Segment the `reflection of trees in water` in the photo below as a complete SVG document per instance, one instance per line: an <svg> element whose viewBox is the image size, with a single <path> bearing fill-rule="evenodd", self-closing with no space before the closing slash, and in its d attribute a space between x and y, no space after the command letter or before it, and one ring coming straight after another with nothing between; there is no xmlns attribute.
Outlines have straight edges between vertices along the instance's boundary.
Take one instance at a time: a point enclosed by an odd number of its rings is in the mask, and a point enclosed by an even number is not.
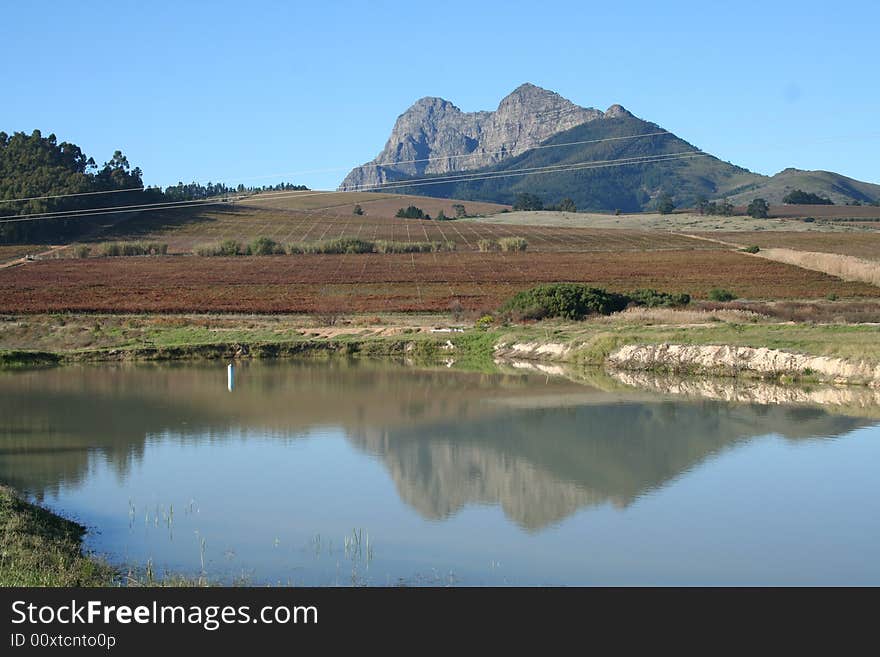
<svg viewBox="0 0 880 657"><path fill-rule="evenodd" d="M171 365L72 367L0 375L0 480L39 497L56 492L61 485L77 485L86 477L93 458L103 458L122 479L143 458L146 437L187 442L251 432L292 440L314 426L394 426L451 416L467 417L479 411L473 400L512 394L530 394L532 383L526 377L493 374L467 375L457 373L411 370L385 366L350 366L340 361L325 363L244 364L237 366L238 387L234 395L226 392L225 365ZM545 387L549 392L572 385L563 383Z"/></svg>
<svg viewBox="0 0 880 657"><path fill-rule="evenodd" d="M754 436L777 433L793 439L843 434L866 422L812 408L728 404L717 402L624 402L623 394L610 397L576 384L540 377L485 375L316 364L285 364L240 367L236 393L226 393L223 368L70 368L0 377L0 480L40 496L83 481L96 456L107 461L121 479L143 458L147 439L198 443L247 433L292 440L314 426L342 426L353 443L383 459L403 499L428 518L445 518L471 503L499 504L510 518L533 531L563 519L580 508L605 503L624 506L726 448Z"/></svg>

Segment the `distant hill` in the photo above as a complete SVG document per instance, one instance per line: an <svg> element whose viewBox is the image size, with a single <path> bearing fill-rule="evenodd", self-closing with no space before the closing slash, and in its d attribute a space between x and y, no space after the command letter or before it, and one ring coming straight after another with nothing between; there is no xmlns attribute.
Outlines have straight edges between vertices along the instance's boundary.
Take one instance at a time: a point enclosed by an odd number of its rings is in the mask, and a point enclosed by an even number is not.
<svg viewBox="0 0 880 657"><path fill-rule="evenodd" d="M793 188L829 196L835 203L880 201L880 187L827 172L807 172L788 169L772 177L756 174L706 153L654 123L638 118L617 104L604 111L580 107L550 91L526 83L506 97L495 112L464 113L449 102L438 98L421 99L399 117L384 149L372 162L351 171L339 188L347 190L380 188L384 191L511 204L519 193L536 194L548 205L570 197L581 210L632 212L655 208L659 196L667 192L678 207L692 206L699 198L716 199L727 197L735 203L746 203L759 195L776 204ZM664 134L629 139L625 137L659 132ZM426 184L406 185L413 180Z"/></svg>
<svg viewBox="0 0 880 657"><path fill-rule="evenodd" d="M868 203L880 200L880 185L860 181L833 172L823 171L810 171L788 168L736 194L730 196L730 200L736 204L745 204L755 197L762 197L772 204L782 203L782 198L793 190L798 189L829 197L836 205L856 201Z"/></svg>

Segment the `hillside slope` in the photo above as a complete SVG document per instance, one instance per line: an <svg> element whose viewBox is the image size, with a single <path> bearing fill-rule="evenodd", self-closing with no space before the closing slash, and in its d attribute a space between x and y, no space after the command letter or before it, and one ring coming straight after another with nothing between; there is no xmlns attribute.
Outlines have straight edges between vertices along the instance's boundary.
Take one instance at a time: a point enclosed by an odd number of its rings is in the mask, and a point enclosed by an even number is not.
<svg viewBox="0 0 880 657"><path fill-rule="evenodd" d="M494 165L477 169L450 181L448 176L433 176L429 184L392 186L386 189L399 192L507 203L513 203L518 193L536 193L546 205L556 203L565 197L573 199L579 209L632 212L652 208L661 192L671 193L677 206L692 205L698 197L717 198L760 185L766 178L701 152L695 147L671 133L629 139L624 137L664 132L658 125L639 119L620 107L614 117L585 123L555 135L538 147ZM533 170L549 166L561 169L547 172ZM639 161L664 156L671 158L664 161Z"/></svg>
<svg viewBox="0 0 880 657"><path fill-rule="evenodd" d="M731 195L730 200L736 204L744 204L756 197L762 197L772 204L781 204L784 196L796 189L807 191L828 197L836 204L858 201L864 203L880 201L880 185L861 181L828 171L810 171L788 168L737 194Z"/></svg>

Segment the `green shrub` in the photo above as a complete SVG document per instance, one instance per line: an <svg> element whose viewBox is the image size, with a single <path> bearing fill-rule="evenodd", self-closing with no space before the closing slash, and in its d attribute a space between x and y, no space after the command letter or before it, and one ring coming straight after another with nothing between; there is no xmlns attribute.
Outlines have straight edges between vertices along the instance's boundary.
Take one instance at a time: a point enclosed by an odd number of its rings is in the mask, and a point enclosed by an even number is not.
<svg viewBox="0 0 880 657"><path fill-rule="evenodd" d="M82 259L83 258L88 258L91 252L91 248L85 245L76 245L73 250L73 257Z"/></svg>
<svg viewBox="0 0 880 657"><path fill-rule="evenodd" d="M475 327L482 330L486 330L493 324L495 320L492 315L484 315L479 318L475 323Z"/></svg>
<svg viewBox="0 0 880 657"><path fill-rule="evenodd" d="M100 245L100 252L102 256L109 257L114 257L121 256L123 251L121 243L112 242L114 243L104 243Z"/></svg>
<svg viewBox="0 0 880 657"><path fill-rule="evenodd" d="M563 212L570 212L572 213L577 212L577 207L574 201L571 198L567 197L561 200L556 206L556 210Z"/></svg>
<svg viewBox="0 0 880 657"><path fill-rule="evenodd" d="M719 288L715 288L709 291L709 298L714 301L723 302L731 301L736 299L737 297L734 293L728 290Z"/></svg>
<svg viewBox="0 0 880 657"><path fill-rule="evenodd" d="M759 247L755 245L751 245L740 250L743 252L753 254L760 252L760 247Z"/></svg>
<svg viewBox="0 0 880 657"><path fill-rule="evenodd" d="M429 219L430 217L423 212L423 210L413 205L411 205L406 208L400 208L397 212L395 216L399 218L424 219Z"/></svg>
<svg viewBox="0 0 880 657"><path fill-rule="evenodd" d="M480 239L477 243L478 250L481 252L486 252L499 250L500 246L497 240L491 239Z"/></svg>
<svg viewBox="0 0 880 657"><path fill-rule="evenodd" d="M250 244L250 253L253 255L262 256L278 254L283 254L285 251L283 247L269 237L259 237Z"/></svg>
<svg viewBox="0 0 880 657"><path fill-rule="evenodd" d="M144 255L146 252L146 247L139 243L122 243L122 256L133 256Z"/></svg>
<svg viewBox="0 0 880 657"><path fill-rule="evenodd" d="M554 317L577 320L591 314L609 314L623 310L629 302L629 298L623 295L575 283L559 283L540 285L518 293L502 306L502 311L520 315L524 319L538 319Z"/></svg>
<svg viewBox="0 0 880 657"><path fill-rule="evenodd" d="M508 252L512 252L517 251L521 252L526 251L528 244L526 239L519 237L507 237L499 240L498 245L501 251Z"/></svg>
<svg viewBox="0 0 880 657"><path fill-rule="evenodd" d="M767 218L769 215L770 206L766 200L762 198L754 198L749 204L746 211L748 215L754 218Z"/></svg>
<svg viewBox="0 0 880 657"><path fill-rule="evenodd" d="M691 299L689 294L684 293L678 294L660 292L653 289L637 289L625 295L632 304L640 306L651 307L674 307L688 305Z"/></svg>
<svg viewBox="0 0 880 657"><path fill-rule="evenodd" d="M165 255L169 245L161 243L119 242L110 242L99 245L100 255L107 257L132 256L157 255Z"/></svg>
<svg viewBox="0 0 880 657"><path fill-rule="evenodd" d="M204 245L193 248L193 253L198 256L205 257L210 257L219 255L219 247L215 245Z"/></svg>
<svg viewBox="0 0 880 657"><path fill-rule="evenodd" d="M235 256L243 254L244 250L241 243L235 240L226 240L220 243L219 248L219 255L224 256Z"/></svg>
<svg viewBox="0 0 880 657"><path fill-rule="evenodd" d="M308 242L291 244L288 248L288 253L293 254L343 254L372 253L375 249L375 243L370 241L363 240L355 238L340 238L331 240L315 242Z"/></svg>
<svg viewBox="0 0 880 657"><path fill-rule="evenodd" d="M675 209L675 205L671 196L667 193L662 193L658 199L657 204L657 209L660 214L668 214L672 213Z"/></svg>
<svg viewBox="0 0 880 657"><path fill-rule="evenodd" d="M543 201L539 196L528 193L518 193L512 208L518 211L539 211L544 209Z"/></svg>
<svg viewBox="0 0 880 657"><path fill-rule="evenodd" d="M205 257L226 256L236 256L249 254L250 248L245 249L240 243L234 240L225 240L224 242L214 245L206 245L195 248L193 252L197 255Z"/></svg>
<svg viewBox="0 0 880 657"><path fill-rule="evenodd" d="M421 253L447 251L455 251L455 242L441 242L437 241L427 242L400 242L383 240L379 240L373 243L375 253Z"/></svg>

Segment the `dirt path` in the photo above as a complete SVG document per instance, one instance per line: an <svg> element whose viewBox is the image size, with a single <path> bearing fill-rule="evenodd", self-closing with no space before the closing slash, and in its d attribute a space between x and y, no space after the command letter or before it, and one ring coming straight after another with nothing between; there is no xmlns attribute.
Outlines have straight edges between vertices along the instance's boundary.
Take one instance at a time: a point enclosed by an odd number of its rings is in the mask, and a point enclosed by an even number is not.
<svg viewBox="0 0 880 657"><path fill-rule="evenodd" d="M753 254L748 255L823 273L847 281L863 282L880 287L880 263L853 256L833 253L806 251L786 248L773 247L763 248ZM681 233L691 238L704 240L726 245L733 250L742 250L743 245L704 236Z"/></svg>
<svg viewBox="0 0 880 657"><path fill-rule="evenodd" d="M20 257L4 263L0 263L0 269L8 268L24 264L28 262L30 258L38 259L50 256L54 253L71 245L65 244L63 245L55 245L50 247L46 250L35 254L31 254Z"/></svg>

